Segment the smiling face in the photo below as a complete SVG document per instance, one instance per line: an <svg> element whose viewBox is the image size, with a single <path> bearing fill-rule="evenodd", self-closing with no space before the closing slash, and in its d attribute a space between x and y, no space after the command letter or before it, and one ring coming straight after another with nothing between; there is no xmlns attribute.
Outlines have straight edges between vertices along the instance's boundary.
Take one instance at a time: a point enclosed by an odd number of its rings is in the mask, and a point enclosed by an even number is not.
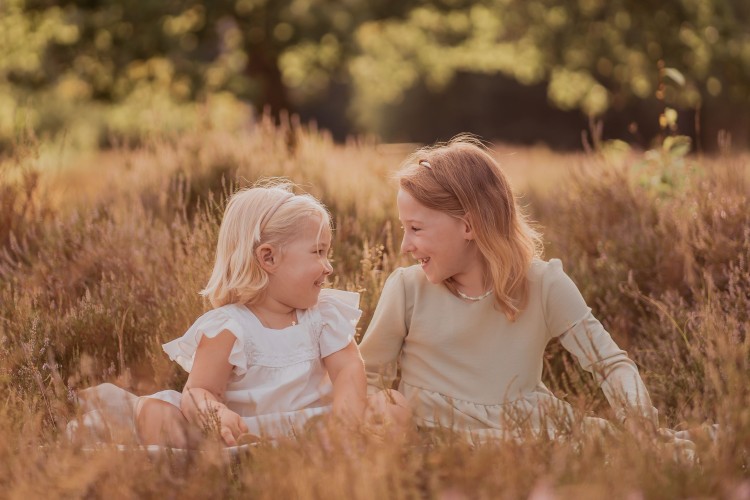
<svg viewBox="0 0 750 500"><path fill-rule="evenodd" d="M404 234L401 249L403 253L409 253L418 260L429 281L435 285L452 278L459 283L466 280L466 275L479 264L474 244L470 245L473 236L470 228L465 221L442 212L428 208L421 204L407 191L400 189L397 198L399 217L403 226Z"/></svg>
<svg viewBox="0 0 750 500"><path fill-rule="evenodd" d="M273 270L269 273L268 298L282 305L296 309L308 309L317 303L320 291L332 269L328 259L331 243L331 229L318 215L310 215L301 222L297 233L293 239L284 245L281 249L274 252Z"/></svg>

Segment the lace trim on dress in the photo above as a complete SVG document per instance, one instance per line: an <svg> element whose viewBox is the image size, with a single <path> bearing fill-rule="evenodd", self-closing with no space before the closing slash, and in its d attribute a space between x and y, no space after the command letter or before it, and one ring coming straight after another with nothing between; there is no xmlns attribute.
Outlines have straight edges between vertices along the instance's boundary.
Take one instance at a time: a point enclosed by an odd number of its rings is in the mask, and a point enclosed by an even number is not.
<svg viewBox="0 0 750 500"><path fill-rule="evenodd" d="M279 368L297 364L302 362L315 360L320 358L319 350L314 347L304 349L291 353L280 353L248 351L246 347L246 352L250 360L250 366L254 365Z"/></svg>
<svg viewBox="0 0 750 500"><path fill-rule="evenodd" d="M263 350L254 340L252 335L246 336L243 348L248 361L248 367L255 365L276 368L280 368L320 358L320 350L316 339L320 337L319 326L312 320L315 318L306 311L298 311L299 317L299 321L298 325L291 327L303 329L299 334L302 335L308 335L311 337L310 346L298 348L293 352L283 352ZM258 328L268 330L260 324L260 320L248 309L249 314L253 316Z"/></svg>

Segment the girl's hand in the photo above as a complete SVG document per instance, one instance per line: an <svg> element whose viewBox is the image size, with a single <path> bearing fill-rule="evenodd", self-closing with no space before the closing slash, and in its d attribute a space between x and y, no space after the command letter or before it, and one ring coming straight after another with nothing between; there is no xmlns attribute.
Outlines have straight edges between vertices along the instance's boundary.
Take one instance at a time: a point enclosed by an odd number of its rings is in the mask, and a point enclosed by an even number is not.
<svg viewBox="0 0 750 500"><path fill-rule="evenodd" d="M220 430L220 435L222 439L227 446L235 446L239 445L237 440L240 435L248 433L248 428L241 416L224 406L219 408L217 411L217 416L219 420Z"/></svg>

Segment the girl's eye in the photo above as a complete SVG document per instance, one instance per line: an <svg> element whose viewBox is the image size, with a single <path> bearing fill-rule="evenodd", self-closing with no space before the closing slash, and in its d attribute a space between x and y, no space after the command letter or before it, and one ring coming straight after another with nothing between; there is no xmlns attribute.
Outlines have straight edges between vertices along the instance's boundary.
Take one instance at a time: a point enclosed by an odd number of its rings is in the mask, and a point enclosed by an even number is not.
<svg viewBox="0 0 750 500"><path fill-rule="evenodd" d="M421 228L411 226L413 227L409 228L414 232L417 232L421 230Z"/></svg>

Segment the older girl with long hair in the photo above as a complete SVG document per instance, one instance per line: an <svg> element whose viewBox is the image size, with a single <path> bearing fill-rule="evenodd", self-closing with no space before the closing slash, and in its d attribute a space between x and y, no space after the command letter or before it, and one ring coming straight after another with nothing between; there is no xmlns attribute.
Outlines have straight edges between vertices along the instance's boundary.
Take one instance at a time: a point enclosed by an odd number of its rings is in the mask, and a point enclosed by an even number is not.
<svg viewBox="0 0 750 500"><path fill-rule="evenodd" d="M448 427L478 436L518 436L529 430L552 435L576 422L606 427L603 420L577 416L571 407L554 396L542 383L543 355L548 342L557 338L597 380L620 419L636 415L656 424L657 415L635 365L594 316L559 260L542 261L540 235L528 224L499 165L479 141L463 135L447 143L421 149L409 157L398 174L397 206L404 233L401 250L416 259L417 265L396 269L387 280L372 320L360 346L371 390L391 387L400 367L399 391L406 397L418 427Z"/></svg>

